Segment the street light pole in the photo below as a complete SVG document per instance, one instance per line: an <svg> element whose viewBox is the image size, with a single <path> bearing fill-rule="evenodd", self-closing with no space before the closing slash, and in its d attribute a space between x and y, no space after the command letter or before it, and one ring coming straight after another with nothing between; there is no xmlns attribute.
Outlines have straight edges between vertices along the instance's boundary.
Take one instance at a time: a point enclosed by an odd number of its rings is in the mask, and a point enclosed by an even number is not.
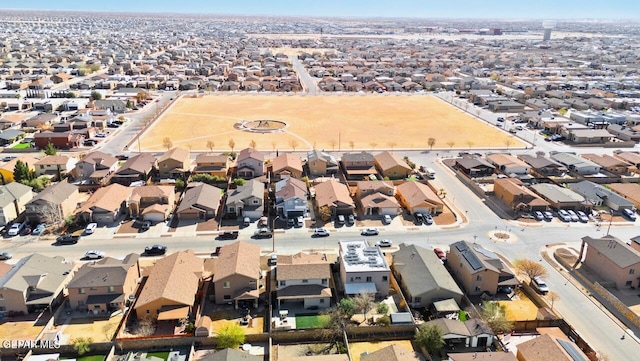
<svg viewBox="0 0 640 361"><path fill-rule="evenodd" d="M607 230L607 234L605 235L609 236L609 234L612 222L613 214L613 210L610 210L610 219L609 224Z"/></svg>
<svg viewBox="0 0 640 361"><path fill-rule="evenodd" d="M279 218L279 216L277 216L273 219L272 224L272 252L275 252L275 223Z"/></svg>

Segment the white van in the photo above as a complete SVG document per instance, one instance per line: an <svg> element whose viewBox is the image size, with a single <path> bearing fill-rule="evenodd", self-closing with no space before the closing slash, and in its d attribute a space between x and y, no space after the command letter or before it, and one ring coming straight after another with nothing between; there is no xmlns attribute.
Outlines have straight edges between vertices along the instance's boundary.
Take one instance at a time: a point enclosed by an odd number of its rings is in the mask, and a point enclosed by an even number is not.
<svg viewBox="0 0 640 361"><path fill-rule="evenodd" d="M425 175L430 179L435 179L435 170L431 168L426 168L425 171Z"/></svg>

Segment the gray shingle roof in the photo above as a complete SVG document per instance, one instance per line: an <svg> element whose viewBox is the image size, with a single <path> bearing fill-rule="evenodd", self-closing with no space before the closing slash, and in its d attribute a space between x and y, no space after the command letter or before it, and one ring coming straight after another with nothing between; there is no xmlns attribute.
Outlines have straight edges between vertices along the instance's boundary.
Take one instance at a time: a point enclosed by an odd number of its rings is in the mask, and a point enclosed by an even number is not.
<svg viewBox="0 0 640 361"><path fill-rule="evenodd" d="M640 253L621 240L613 236L607 236L600 238L594 238L586 236L581 239L589 246L594 248L621 268L625 268L635 264L640 263Z"/></svg>

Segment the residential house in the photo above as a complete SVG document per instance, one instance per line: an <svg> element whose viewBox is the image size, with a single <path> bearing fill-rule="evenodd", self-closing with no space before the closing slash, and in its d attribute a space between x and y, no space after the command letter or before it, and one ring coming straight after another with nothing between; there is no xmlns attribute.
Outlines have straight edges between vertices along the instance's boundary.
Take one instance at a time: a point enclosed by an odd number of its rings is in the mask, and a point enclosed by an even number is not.
<svg viewBox="0 0 640 361"><path fill-rule="evenodd" d="M631 209L634 207L634 203L601 185L586 180L576 183L569 184L569 188L573 191L583 196L585 200L594 206L600 206L604 205L610 208L614 211L620 212L624 209Z"/></svg>
<svg viewBox="0 0 640 361"><path fill-rule="evenodd" d="M466 347L478 347L482 348L491 345L493 339L495 335L488 324L481 319L474 318L464 321L465 322L455 319L441 318L425 322L428 326L437 326L442 331L444 340L446 345L463 345Z"/></svg>
<svg viewBox="0 0 640 361"><path fill-rule="evenodd" d="M385 151L374 156L374 162L376 167L379 172L384 178L393 179L402 179L407 178L412 171L411 167L403 159L396 155L387 151Z"/></svg>
<svg viewBox="0 0 640 361"><path fill-rule="evenodd" d="M414 308L428 308L433 302L448 299L454 299L456 303L460 304L462 299L463 293L433 250L414 245L409 245L401 243L398 251L393 253L393 261L392 268L394 275L402 290L403 294L409 305Z"/></svg>
<svg viewBox="0 0 640 361"><path fill-rule="evenodd" d="M74 168L78 160L74 157L68 157L65 155L47 155L38 161L34 164L35 168L35 175L38 176L46 175L50 176L55 177L59 180L72 169Z"/></svg>
<svg viewBox="0 0 640 361"><path fill-rule="evenodd" d="M356 199L360 202L364 215L386 215L395 216L401 213L401 209L400 205L395 197L396 192L396 188L391 181L357 181Z"/></svg>
<svg viewBox="0 0 640 361"><path fill-rule="evenodd" d="M634 172L637 172L640 167L640 152L626 151L617 150L613 153L616 158L620 159L625 162L632 164L635 168Z"/></svg>
<svg viewBox="0 0 640 361"><path fill-rule="evenodd" d="M81 160L76 163L74 173L77 178L83 180L87 180L94 184L104 185L108 179L108 177L118 168L118 159L109 154L98 151L94 151L84 156Z"/></svg>
<svg viewBox="0 0 640 361"><path fill-rule="evenodd" d="M555 153L551 155L552 159L566 166L568 170L577 173L581 175L586 175L599 174L601 167L597 164L579 156L573 153Z"/></svg>
<svg viewBox="0 0 640 361"><path fill-rule="evenodd" d="M339 258L341 283L344 288L345 295L356 295L362 292L373 294L377 297L386 297L389 292L389 285L390 269L382 251L379 246L370 246L366 240L357 240L353 241L339 241Z"/></svg>
<svg viewBox="0 0 640 361"><path fill-rule="evenodd" d="M242 351L230 348L228 348L221 350L215 350L207 352L204 356L198 358L198 361L262 361L264 357L253 355L247 352Z"/></svg>
<svg viewBox="0 0 640 361"><path fill-rule="evenodd" d="M302 162L299 157L289 153L285 153L276 157L272 159L271 164L272 175L273 179L278 180L284 177L291 177L301 179L303 170Z"/></svg>
<svg viewBox="0 0 640 361"><path fill-rule="evenodd" d="M205 183L193 182L188 184L177 209L176 214L179 220L194 219L208 220L215 217L219 209L223 194L223 190L214 186L209 185Z"/></svg>
<svg viewBox="0 0 640 361"><path fill-rule="evenodd" d="M351 198L349 189L345 184L341 183L336 179L331 179L314 186L314 190L317 207L320 215L326 220L339 215L345 215L345 216L354 214L355 208L355 204L352 198Z"/></svg>
<svg viewBox="0 0 640 361"><path fill-rule="evenodd" d="M134 308L138 319L144 319L148 318L155 321L170 321L175 322L179 320L189 318L199 290L201 278L203 271L203 260L195 255L191 249L174 253L156 261L137 299Z"/></svg>
<svg viewBox="0 0 640 361"><path fill-rule="evenodd" d="M264 213L264 184L257 180L249 180L243 185L228 191L225 206L225 214L232 217L248 217L253 220L259 219Z"/></svg>
<svg viewBox="0 0 640 361"><path fill-rule="evenodd" d="M17 182L12 182L4 185L0 185L0 226L4 226L16 219L26 208L26 204L34 198L34 193L31 187Z"/></svg>
<svg viewBox="0 0 640 361"><path fill-rule="evenodd" d="M83 202L76 212L76 216L81 220L87 223L94 222L100 225L111 225L116 222L120 215L127 214L127 204L133 190L133 188L114 183L107 186L99 188L93 193L92 193L87 201Z"/></svg>
<svg viewBox="0 0 640 361"><path fill-rule="evenodd" d="M525 186L519 179L513 178L499 178L494 180L494 190L495 196L511 209L515 211L525 211L529 212L536 211L545 211L549 208L549 203Z"/></svg>
<svg viewBox="0 0 640 361"><path fill-rule="evenodd" d="M18 261L7 274L0 278L0 311L29 314L47 309L52 313L64 300L63 290L71 277L73 265L62 257L50 257L35 253Z"/></svg>
<svg viewBox="0 0 640 361"><path fill-rule="evenodd" d="M541 155L534 156L525 154L523 155L519 155L518 158L529 164L532 170L539 174L543 176L560 176L564 174L568 171L567 167L553 160L548 157Z"/></svg>
<svg viewBox="0 0 640 361"><path fill-rule="evenodd" d="M237 242L223 246L220 250L213 277L215 300L216 304L225 304L233 302L236 308L244 305L251 304L254 308L258 306L258 302L260 294L260 279L262 279L260 265L260 247L251 243L243 242Z"/></svg>
<svg viewBox="0 0 640 361"><path fill-rule="evenodd" d="M470 178L482 177L491 176L495 171L495 166L481 158L475 157L468 157L464 157L455 159L455 167Z"/></svg>
<svg viewBox="0 0 640 361"><path fill-rule="evenodd" d="M126 100L116 99L105 99L101 100L94 100L94 108L98 110L109 110L115 114L119 114L124 113L128 111L127 104Z"/></svg>
<svg viewBox="0 0 640 361"><path fill-rule="evenodd" d="M160 178L185 179L187 174L190 170L191 166L190 152L186 149L176 147L166 152L158 159L157 163L158 171Z"/></svg>
<svg viewBox="0 0 640 361"><path fill-rule="evenodd" d="M192 172L194 174L207 174L218 177L224 180L228 179L228 174L231 158L227 155L218 155L211 153L204 153L198 155L195 160L196 165Z"/></svg>
<svg viewBox="0 0 640 361"><path fill-rule="evenodd" d="M278 308L297 307L301 306L306 309L311 308L318 308L323 309L331 306L332 291L330 286L331 274L331 268L328 260L326 254L316 253L309 254L301 252L293 255L279 255L277 259L277 271L276 276Z"/></svg>
<svg viewBox="0 0 640 361"><path fill-rule="evenodd" d="M498 255L488 250L477 244L464 241L459 241L450 245L450 251L447 258L447 263L450 268L453 275L464 289L470 295L480 295L485 292L492 294L496 294L498 286L511 286L519 284L514 272L506 265L502 261Z"/></svg>
<svg viewBox="0 0 640 361"><path fill-rule="evenodd" d="M236 160L237 166L236 172L238 177L245 179L250 179L262 176L265 172L265 165L264 163L265 159L265 155L261 152L251 148L244 148L238 155Z"/></svg>
<svg viewBox="0 0 640 361"><path fill-rule="evenodd" d="M22 138L23 138L25 133L23 131L16 129L8 129L0 131L0 146L8 146Z"/></svg>
<svg viewBox="0 0 640 361"><path fill-rule="evenodd" d="M624 198L632 202L635 209L640 209L640 184L636 183L612 183L608 184L609 188Z"/></svg>
<svg viewBox="0 0 640 361"><path fill-rule="evenodd" d="M406 347L398 344L393 344L372 352L366 352L360 355L360 361L422 361L423 357L418 353L412 350L407 349Z"/></svg>
<svg viewBox="0 0 640 361"><path fill-rule="evenodd" d="M339 167L339 163L336 158L328 153L327 153L315 149L307 152L307 164L309 171L312 176L324 176L337 173Z"/></svg>
<svg viewBox="0 0 640 361"><path fill-rule="evenodd" d="M147 185L148 186L134 187L128 202L129 216L134 219L139 217L147 221L156 222L164 222L173 210L175 203L175 190L173 186L169 186Z"/></svg>
<svg viewBox="0 0 640 361"><path fill-rule="evenodd" d="M34 134L34 143L37 148L44 149L50 142L56 149L71 149L80 146L85 137L81 134L70 131L55 132L47 131L42 131Z"/></svg>
<svg viewBox="0 0 640 361"><path fill-rule="evenodd" d="M583 248L586 244L586 255L584 259L583 264L588 267L601 278L609 282L615 283L616 289L634 289L640 287L640 252L625 242L611 235L608 235L601 238L594 238L587 236L582 238L583 244Z"/></svg>
<svg viewBox="0 0 640 361"><path fill-rule="evenodd" d="M568 188L562 187L555 184L547 183L538 183L530 186L530 189L547 201L551 207L556 209L575 210L587 210L591 209L591 204L585 201L584 197Z"/></svg>
<svg viewBox="0 0 640 361"><path fill-rule="evenodd" d="M397 186L396 196L402 206L408 210L411 214L420 213L436 215L442 213L444 208L444 204L440 197L427 185L423 183L415 181L408 181Z"/></svg>
<svg viewBox="0 0 640 361"><path fill-rule="evenodd" d="M34 164L40 159L27 154L23 154L1 165L0 166L0 180L2 184L6 184L14 181L14 171L16 163L20 161L27 166L31 172L35 173L35 169Z"/></svg>
<svg viewBox="0 0 640 361"><path fill-rule="evenodd" d="M607 154L595 154L587 153L585 154L581 154L582 157L597 164L604 170L614 174L621 175L629 175L635 168L635 166L620 159Z"/></svg>
<svg viewBox="0 0 640 361"><path fill-rule="evenodd" d="M305 182L295 178L291 178L287 177L279 181L275 185L275 205L277 213L284 216L284 218L291 219L306 215L308 194L307 187Z"/></svg>
<svg viewBox="0 0 640 361"><path fill-rule="evenodd" d="M39 193L30 201L26 205L26 219L32 223L46 223L50 225L54 225L59 223L74 213L80 200L78 187L65 181L47 186L44 190Z"/></svg>
<svg viewBox="0 0 640 361"><path fill-rule="evenodd" d="M610 142L613 137L614 136L605 129L577 129L573 130L570 130L567 139L577 144L601 144L605 143Z"/></svg>
<svg viewBox="0 0 640 361"><path fill-rule="evenodd" d="M566 361L587 360L589 359L574 342L573 342L558 328L538 328L537 330L541 335L527 341L518 344L516 357L518 361L545 361L549 360L558 361Z"/></svg>
<svg viewBox="0 0 640 361"><path fill-rule="evenodd" d="M375 167L375 163L373 155L367 152L363 151L359 153L344 153L341 160L341 165L347 179L352 180L361 180L369 177L372 175L377 175L377 171Z"/></svg>
<svg viewBox="0 0 640 361"><path fill-rule="evenodd" d="M127 186L139 181L146 182L150 177L155 169L157 169L157 159L152 155L148 153L139 153L126 161L113 175L111 179L112 183L118 183Z"/></svg>
<svg viewBox="0 0 640 361"><path fill-rule="evenodd" d="M507 175L515 174L520 175L525 175L530 173L530 168L528 164L514 156L507 154L498 153L494 154L490 154L486 156L487 160L503 173Z"/></svg>
<svg viewBox="0 0 640 361"><path fill-rule="evenodd" d="M88 311L94 314L102 314L119 310L124 311L124 307L133 301L138 283L141 277L140 267L138 261L140 255L131 253L122 260L110 257L106 257L100 260L82 264L67 286L69 303L73 310Z"/></svg>

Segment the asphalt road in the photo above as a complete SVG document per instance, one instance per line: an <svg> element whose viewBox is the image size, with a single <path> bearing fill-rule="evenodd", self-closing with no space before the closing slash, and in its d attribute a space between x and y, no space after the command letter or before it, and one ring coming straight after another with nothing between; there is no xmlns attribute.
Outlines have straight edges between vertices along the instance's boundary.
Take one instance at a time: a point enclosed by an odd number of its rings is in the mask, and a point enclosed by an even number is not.
<svg viewBox="0 0 640 361"><path fill-rule="evenodd" d="M318 95L319 91L317 84L315 80L307 71L303 64L299 60L296 56L288 56L291 61L305 92L309 95Z"/></svg>

